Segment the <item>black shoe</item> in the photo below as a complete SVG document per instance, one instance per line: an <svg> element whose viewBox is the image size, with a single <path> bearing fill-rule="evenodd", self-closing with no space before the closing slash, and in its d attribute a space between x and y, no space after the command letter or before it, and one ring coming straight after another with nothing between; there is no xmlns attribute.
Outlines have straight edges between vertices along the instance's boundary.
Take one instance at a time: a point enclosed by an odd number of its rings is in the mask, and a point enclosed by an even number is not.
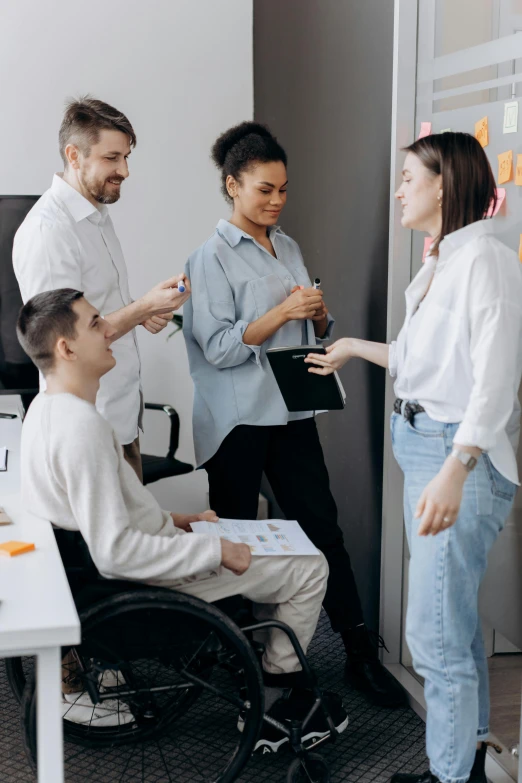
<svg viewBox="0 0 522 783"><path fill-rule="evenodd" d="M311 691L295 688L289 694L282 697L268 710L268 715L281 723L289 725L292 720L303 720L313 705L315 698ZM254 749L258 754L275 753L284 745L289 743L289 739L276 728L263 720L261 734ZM312 747L319 740L331 734L325 717L321 710L317 710L308 724L302 737L302 741L306 748ZM349 720L341 699L338 695L324 690L322 694L326 706L329 711L338 732L342 732L347 728ZM241 718L237 726L241 729Z"/></svg>
<svg viewBox="0 0 522 783"><path fill-rule="evenodd" d="M391 674L383 667L378 658L378 651L380 647L386 647L381 637L368 629L363 624L350 631L342 634L347 654L347 659L345 667L345 680L348 685L366 694L375 705L394 708L406 706L407 702L406 694L403 688Z"/></svg>
<svg viewBox="0 0 522 783"><path fill-rule="evenodd" d="M477 749L474 764L469 777L468 783L488 783L488 781L485 770L485 764L488 747L493 747L497 753L501 753L502 749L497 745L490 742L482 742L481 747Z"/></svg>
<svg viewBox="0 0 522 783"><path fill-rule="evenodd" d="M429 771L427 771L421 774L415 774L397 773L392 776L389 783L440 783L439 779Z"/></svg>

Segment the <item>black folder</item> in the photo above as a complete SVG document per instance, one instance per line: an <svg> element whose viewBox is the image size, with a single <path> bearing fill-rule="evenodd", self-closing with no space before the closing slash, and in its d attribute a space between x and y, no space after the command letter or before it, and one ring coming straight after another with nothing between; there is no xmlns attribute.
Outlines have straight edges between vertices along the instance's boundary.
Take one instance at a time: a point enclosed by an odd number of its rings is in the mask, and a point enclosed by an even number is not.
<svg viewBox="0 0 522 783"><path fill-rule="evenodd" d="M325 347L306 345L267 349L267 356L287 408L291 412L308 411L335 410L344 409L346 396L340 380L336 373L325 376L318 375L307 372L311 365L304 362L305 357L312 352L326 354Z"/></svg>

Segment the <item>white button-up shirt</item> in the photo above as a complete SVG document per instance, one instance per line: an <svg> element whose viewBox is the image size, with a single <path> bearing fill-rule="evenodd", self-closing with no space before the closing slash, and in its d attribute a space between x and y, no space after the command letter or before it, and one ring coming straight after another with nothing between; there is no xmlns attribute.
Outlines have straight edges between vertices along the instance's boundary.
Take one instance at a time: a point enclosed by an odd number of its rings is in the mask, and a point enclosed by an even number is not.
<svg viewBox="0 0 522 783"><path fill-rule="evenodd" d="M131 303L125 260L106 206L96 207L63 180L62 175L55 175L50 189L44 193L28 214L15 236L13 251L13 264L24 303L36 294L53 289L67 287L83 291L87 300L105 316ZM128 444L137 437L141 403L140 362L136 336L134 329L111 345L117 365L101 379L97 400L97 409L110 422L122 444Z"/></svg>
<svg viewBox="0 0 522 783"><path fill-rule="evenodd" d="M396 342L391 344L389 355L390 374L396 378L394 389L397 398L418 401L434 421L461 423L453 440L460 445L478 447L487 452L497 470L514 483L519 483L515 453L520 423L520 410L517 397L522 373L522 269L516 253L493 236L494 221L484 220L469 225L445 237L439 247L439 257L428 255L425 263L406 291L406 319Z"/></svg>

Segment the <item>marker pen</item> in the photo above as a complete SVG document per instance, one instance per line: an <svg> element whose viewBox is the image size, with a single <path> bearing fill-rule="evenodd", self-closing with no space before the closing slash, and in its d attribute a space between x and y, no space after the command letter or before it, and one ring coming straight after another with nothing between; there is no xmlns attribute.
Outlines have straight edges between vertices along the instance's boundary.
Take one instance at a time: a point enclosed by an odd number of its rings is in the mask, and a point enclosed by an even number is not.
<svg viewBox="0 0 522 783"><path fill-rule="evenodd" d="M180 293L184 293L186 289L184 283L181 281L180 281L177 286L178 290Z"/></svg>
<svg viewBox="0 0 522 783"><path fill-rule="evenodd" d="M313 286L314 289L320 289L321 283L320 279L319 278L315 278Z"/></svg>

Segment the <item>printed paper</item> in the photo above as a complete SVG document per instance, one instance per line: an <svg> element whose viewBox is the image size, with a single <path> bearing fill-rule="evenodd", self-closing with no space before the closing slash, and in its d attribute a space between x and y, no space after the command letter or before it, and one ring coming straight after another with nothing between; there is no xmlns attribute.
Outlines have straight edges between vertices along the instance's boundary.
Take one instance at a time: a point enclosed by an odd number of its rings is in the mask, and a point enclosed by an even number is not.
<svg viewBox="0 0 522 783"><path fill-rule="evenodd" d="M246 543L250 548L253 556L317 555L318 551L304 532L297 521L279 520L269 520L263 521L220 519L217 523L202 521L191 523L193 533L211 535L226 539L234 543Z"/></svg>

